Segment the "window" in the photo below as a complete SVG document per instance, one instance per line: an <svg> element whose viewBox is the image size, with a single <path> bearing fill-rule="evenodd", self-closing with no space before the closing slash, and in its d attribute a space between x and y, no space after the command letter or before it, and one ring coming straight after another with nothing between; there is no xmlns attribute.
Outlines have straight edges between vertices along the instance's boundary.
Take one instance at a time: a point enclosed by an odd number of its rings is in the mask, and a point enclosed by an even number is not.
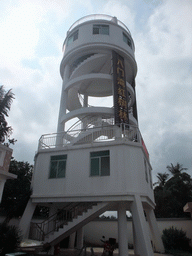
<svg viewBox="0 0 192 256"><path fill-rule="evenodd" d="M69 45L73 42L78 39L78 30L76 31L70 36L69 37L67 41L67 45Z"/></svg>
<svg viewBox="0 0 192 256"><path fill-rule="evenodd" d="M152 179L151 169L149 169L149 174L150 180L150 184L151 190L153 188Z"/></svg>
<svg viewBox="0 0 192 256"><path fill-rule="evenodd" d="M91 171L90 175L93 176L109 176L110 174L110 155L109 150L107 150L105 151L92 152L90 153L91 165Z"/></svg>
<svg viewBox="0 0 192 256"><path fill-rule="evenodd" d="M49 179L50 178L61 178L65 177L66 167L67 155L58 155L56 156L51 156L50 171Z"/></svg>
<svg viewBox="0 0 192 256"><path fill-rule="evenodd" d="M148 182L148 177L147 164L145 159L144 160L145 173L145 177L147 182Z"/></svg>
<svg viewBox="0 0 192 256"><path fill-rule="evenodd" d="M98 34L109 35L109 25L102 25L98 24L96 25L97 24L93 25L93 34Z"/></svg>
<svg viewBox="0 0 192 256"><path fill-rule="evenodd" d="M132 45L131 40L123 31L123 41L127 44L132 48Z"/></svg>

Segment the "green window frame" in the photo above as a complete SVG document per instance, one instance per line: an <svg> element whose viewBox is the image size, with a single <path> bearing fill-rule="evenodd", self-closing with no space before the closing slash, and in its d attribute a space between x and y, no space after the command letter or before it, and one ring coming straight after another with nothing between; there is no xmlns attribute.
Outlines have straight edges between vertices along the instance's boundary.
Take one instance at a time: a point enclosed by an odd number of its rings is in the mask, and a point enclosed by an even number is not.
<svg viewBox="0 0 192 256"><path fill-rule="evenodd" d="M132 43L130 38L123 32L123 41L132 48Z"/></svg>
<svg viewBox="0 0 192 256"><path fill-rule="evenodd" d="M108 150L104 151L90 152L90 176L109 176L110 174L110 152L111 151Z"/></svg>
<svg viewBox="0 0 192 256"><path fill-rule="evenodd" d="M93 34L95 35L96 34L109 35L109 25L95 24L93 26Z"/></svg>
<svg viewBox="0 0 192 256"><path fill-rule="evenodd" d="M67 155L54 155L56 156L51 156L50 163L50 170L49 177L50 179L55 178L63 178L65 177L66 169Z"/></svg>
<svg viewBox="0 0 192 256"><path fill-rule="evenodd" d="M78 34L79 30L76 30L74 33L69 36L67 42L67 46L71 44L73 42L78 39Z"/></svg>

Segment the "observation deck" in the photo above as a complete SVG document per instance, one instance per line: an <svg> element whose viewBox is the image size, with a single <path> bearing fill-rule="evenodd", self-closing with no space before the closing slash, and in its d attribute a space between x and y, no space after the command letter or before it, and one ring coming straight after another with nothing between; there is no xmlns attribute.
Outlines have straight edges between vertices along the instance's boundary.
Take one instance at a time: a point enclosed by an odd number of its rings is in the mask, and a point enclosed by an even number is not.
<svg viewBox="0 0 192 256"><path fill-rule="evenodd" d="M82 18L81 18L72 24L68 31L68 33L72 31L75 27L85 22L98 20L104 20L115 23L120 26L124 29L131 35L131 34L129 30L125 24L117 19L118 18L109 15L101 14L91 14L93 15L88 15Z"/></svg>

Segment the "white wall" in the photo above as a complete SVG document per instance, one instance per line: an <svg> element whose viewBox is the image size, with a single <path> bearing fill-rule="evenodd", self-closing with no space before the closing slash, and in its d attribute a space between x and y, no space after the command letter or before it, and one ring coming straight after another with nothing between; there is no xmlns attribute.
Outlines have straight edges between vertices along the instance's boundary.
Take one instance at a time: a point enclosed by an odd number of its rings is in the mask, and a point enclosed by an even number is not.
<svg viewBox="0 0 192 256"><path fill-rule="evenodd" d="M86 242L88 242L92 243L96 245L103 245L103 243L99 240L102 239L103 234L107 240L109 237L116 238L118 243L118 221L116 220L96 220L98 221L93 221L87 224L84 228L84 234ZM157 219L157 223L159 228L160 233L162 234L162 232L165 228L176 227L177 229L181 229L186 232L187 237L191 239L192 241L192 219ZM128 219L127 223L128 237L128 243L133 244L132 225L132 221ZM20 220L18 219L12 219L9 224L18 226ZM40 223L44 220L40 219L33 219L32 222L35 223ZM2 223L5 218L6 217L0 217L0 223Z"/></svg>
<svg viewBox="0 0 192 256"><path fill-rule="evenodd" d="M38 155L35 167L33 193L33 197L41 197L54 201L53 197L63 202L63 198L69 198L70 200L73 198L80 198L77 200L87 201L84 199L92 196L98 201L97 196L102 196L106 197L106 200L113 200L113 196L119 196L123 195L125 196L132 195L135 193L139 193L144 196L148 196L153 202L153 191L150 186L150 182L145 180L144 156L141 145L136 145L136 143L130 143L128 142L123 145L118 145L115 143L105 144L105 146L86 147L82 148L75 148L66 150L45 152ZM97 151L101 151L103 150L110 150L110 176L94 177L90 177L90 152ZM67 154L66 174L65 178L61 178L49 179L50 161L50 155Z"/></svg>
<svg viewBox="0 0 192 256"><path fill-rule="evenodd" d="M116 238L118 243L118 230L117 228L118 224L117 220L109 221L111 220L103 220L101 221L93 221L88 224L84 227L84 233L86 242L89 242L97 245L102 245L102 242L100 242L100 239L102 239L103 234L107 240L109 237ZM159 228L160 233L162 234L162 231L166 228L172 227L172 226L182 230L185 231L188 238L192 239L192 220L190 219L157 219L157 223ZM128 243L133 244L132 226L132 222L130 219L128 222L127 220L128 239Z"/></svg>

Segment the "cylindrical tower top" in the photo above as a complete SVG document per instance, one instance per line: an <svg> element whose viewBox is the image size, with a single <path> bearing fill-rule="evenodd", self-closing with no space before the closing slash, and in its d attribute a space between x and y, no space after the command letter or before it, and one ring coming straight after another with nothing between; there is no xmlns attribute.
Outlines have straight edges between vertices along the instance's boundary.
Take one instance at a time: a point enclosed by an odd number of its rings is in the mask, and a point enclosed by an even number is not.
<svg viewBox="0 0 192 256"><path fill-rule="evenodd" d="M116 17L108 15L102 14L91 14L93 15L88 15L84 17L81 18L72 24L68 31L68 33L71 31L77 26L85 22L87 22L93 20L104 20L112 22L116 24L117 24L123 28L131 35L130 31L129 30L125 24L117 19Z"/></svg>

